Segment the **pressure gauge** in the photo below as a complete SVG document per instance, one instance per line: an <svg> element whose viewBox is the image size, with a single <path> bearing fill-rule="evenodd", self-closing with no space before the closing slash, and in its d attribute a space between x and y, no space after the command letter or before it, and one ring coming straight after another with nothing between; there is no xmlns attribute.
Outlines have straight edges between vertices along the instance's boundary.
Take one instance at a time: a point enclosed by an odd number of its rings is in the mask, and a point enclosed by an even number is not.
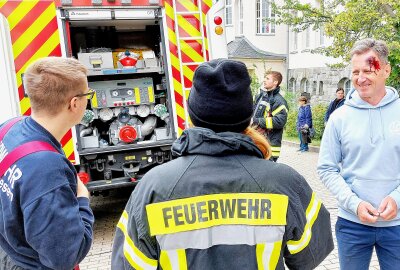
<svg viewBox="0 0 400 270"><path fill-rule="evenodd" d="M136 110L137 115L141 117L147 117L150 113L150 107L148 105L142 104L138 106Z"/></svg>
<svg viewBox="0 0 400 270"><path fill-rule="evenodd" d="M127 95L132 96L133 95L133 91L132 90L128 90L127 93Z"/></svg>
<svg viewBox="0 0 400 270"><path fill-rule="evenodd" d="M113 117L113 111L109 108L102 108L99 112L99 116L102 121L108 121L112 119Z"/></svg>
<svg viewBox="0 0 400 270"><path fill-rule="evenodd" d="M120 93L116 90L113 90L115 91L111 91L113 92L111 93L113 97L117 97L119 94Z"/></svg>
<svg viewBox="0 0 400 270"><path fill-rule="evenodd" d="M129 107L129 114L131 115L135 115L136 114L136 110L135 107L131 106L133 107Z"/></svg>
<svg viewBox="0 0 400 270"><path fill-rule="evenodd" d="M121 108L119 107L115 107L114 109L113 107L114 116L118 116L121 111Z"/></svg>

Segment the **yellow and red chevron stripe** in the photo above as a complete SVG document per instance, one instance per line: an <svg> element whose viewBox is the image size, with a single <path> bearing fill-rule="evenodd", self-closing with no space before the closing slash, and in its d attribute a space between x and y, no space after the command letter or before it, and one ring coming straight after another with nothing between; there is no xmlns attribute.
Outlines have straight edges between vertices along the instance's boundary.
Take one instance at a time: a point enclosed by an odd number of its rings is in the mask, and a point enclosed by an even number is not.
<svg viewBox="0 0 400 270"><path fill-rule="evenodd" d="M101 4L97 5L99 6L116 7L120 7L126 5L126 3L124 3L120 0L111 0L113 1L107 0L102 0ZM92 7L93 5L92 0L73 0L72 2L72 6L79 7ZM136 6L146 7L147 6L153 6L155 5L149 3L149 0L133 0L132 3ZM62 6L61 4L61 0L54 0L57 6L58 7ZM160 1L160 5L162 5L162 0Z"/></svg>
<svg viewBox="0 0 400 270"><path fill-rule="evenodd" d="M168 35L173 83L175 98L178 128L179 136L185 128L185 122L189 121L186 117L185 108L185 104L189 93L185 93L185 88L191 88L192 82L194 71L198 65L189 63L200 63L209 60L206 26L206 15L212 5L212 0L175 0L176 6L174 7L174 0L165 0L164 2L167 18ZM190 14L178 14L175 21L175 13L174 9L178 12L185 12ZM204 30L204 43L201 38L201 26ZM178 43L180 48L181 59L179 58ZM189 12L195 12L200 10L200 14L194 14ZM191 38L196 38L192 40L182 39L178 38ZM205 52L205 58L203 55L203 49ZM181 62L183 64L181 70ZM202 20L199 19L202 15ZM180 76L183 75L183 80ZM176 25L178 26L176 31Z"/></svg>
<svg viewBox="0 0 400 270"><path fill-rule="evenodd" d="M22 76L25 71L27 66L38 59L49 56L61 56L61 49L56 14L56 7L54 1L41 0L19 1L0 1L0 13L7 19L10 29L10 35L12 44L12 48L16 74L16 78L20 103L21 111L21 115L30 115L31 112L29 99L25 95L22 82ZM72 132L69 130L62 140L63 149L68 159L74 162L75 158L72 137Z"/></svg>

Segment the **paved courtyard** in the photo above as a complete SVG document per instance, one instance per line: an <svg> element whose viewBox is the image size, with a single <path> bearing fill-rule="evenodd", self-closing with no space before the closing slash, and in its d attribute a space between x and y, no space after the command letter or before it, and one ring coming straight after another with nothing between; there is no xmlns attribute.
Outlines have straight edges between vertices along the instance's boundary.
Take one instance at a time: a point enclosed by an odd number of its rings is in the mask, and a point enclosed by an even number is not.
<svg viewBox="0 0 400 270"><path fill-rule="evenodd" d="M110 269L110 261L112 246L112 242L115 230L115 226L129 197L130 191L123 191L125 192L112 193L107 197L92 197L92 207L94 211L96 220L94 231L94 243L88 255L80 265L81 270L106 270ZM306 179L310 185L316 192L331 213L331 227L334 234L334 227L337 217L337 208L335 200L319 180L316 170L318 156L318 152L312 152L304 153L296 152L297 146L290 144L285 144L282 149L282 153L279 162L287 164L299 171ZM335 250L316 268L317 270L334 269L339 269L338 256L335 241ZM378 261L374 253L371 264L370 269L376 270L380 269Z"/></svg>

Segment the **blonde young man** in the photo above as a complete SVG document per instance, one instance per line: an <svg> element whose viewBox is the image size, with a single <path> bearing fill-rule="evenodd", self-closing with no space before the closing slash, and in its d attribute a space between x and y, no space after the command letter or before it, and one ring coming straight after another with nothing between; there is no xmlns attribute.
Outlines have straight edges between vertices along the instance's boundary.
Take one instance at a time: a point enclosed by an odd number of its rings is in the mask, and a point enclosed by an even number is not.
<svg viewBox="0 0 400 270"><path fill-rule="evenodd" d="M8 192L0 192L0 269L71 269L85 257L91 246L94 217L89 205L89 192L77 176L77 172L65 156L60 142L64 134L73 126L80 122L87 106L87 97L91 97L94 93L89 92L86 76L86 68L76 60L54 57L47 57L39 60L30 65L24 75L24 86L30 99L32 115L18 122L8 131L1 142L2 153L11 153L18 146L31 141L41 141L49 144L54 148L54 152L49 151L37 152L26 156L18 160L9 170L13 171L13 181L9 182L11 173L7 170L1 181L2 186L8 185Z"/></svg>
<svg viewBox="0 0 400 270"><path fill-rule="evenodd" d="M282 74L276 71L269 71L264 78L264 88L261 89L255 100L254 109L253 124L270 142L272 149L272 153L271 160L276 162L280 155L281 144L283 132L283 129L287 121L287 116L288 108L286 100L280 95L280 84L282 81Z"/></svg>
<svg viewBox="0 0 400 270"><path fill-rule="evenodd" d="M338 109L330 117L323 136L320 151L318 169L319 174L324 184L334 195L338 201L339 207L338 220L336 224L336 232L341 270L368 270L372 252L375 247L381 270L397 270L400 266L400 216L398 210L400 203L400 128L400 103L399 96L396 90L384 85L390 74L391 69L388 59L388 48L382 40L365 39L355 43L351 53L352 78L353 88L348 94L344 105Z"/></svg>

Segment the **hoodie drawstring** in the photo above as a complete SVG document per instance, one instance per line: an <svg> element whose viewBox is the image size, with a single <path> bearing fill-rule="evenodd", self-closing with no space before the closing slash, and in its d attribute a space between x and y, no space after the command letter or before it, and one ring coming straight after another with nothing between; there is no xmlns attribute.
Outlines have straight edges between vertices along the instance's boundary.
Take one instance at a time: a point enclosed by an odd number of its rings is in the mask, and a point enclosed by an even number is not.
<svg viewBox="0 0 400 270"><path fill-rule="evenodd" d="M386 139L384 130L384 126L382 114L382 110L380 106L379 108L379 112L380 124L381 133L384 141ZM368 109L369 115L370 137L370 141L372 145L373 142L373 129L371 113L371 109Z"/></svg>
<svg viewBox="0 0 400 270"><path fill-rule="evenodd" d="M370 142L372 145L373 141L373 129L371 113L371 109L368 109L369 115L369 125L370 129L369 127L370 133Z"/></svg>
<svg viewBox="0 0 400 270"><path fill-rule="evenodd" d="M384 141L385 139L385 137L384 126L382 114L381 107L379 107L380 116L381 124L381 128L383 139Z"/></svg>

